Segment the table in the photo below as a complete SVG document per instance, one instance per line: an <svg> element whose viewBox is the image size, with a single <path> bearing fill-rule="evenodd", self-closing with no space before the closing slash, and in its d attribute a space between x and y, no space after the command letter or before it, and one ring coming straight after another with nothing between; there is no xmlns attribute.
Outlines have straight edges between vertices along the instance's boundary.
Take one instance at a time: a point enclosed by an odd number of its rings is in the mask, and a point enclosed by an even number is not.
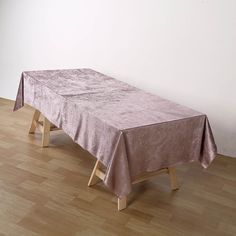
<svg viewBox="0 0 236 236"><path fill-rule="evenodd" d="M90 186L101 179L104 183L118 198L118 210L126 208L126 199L132 188L132 184L146 179L161 173L169 174L173 190L178 188L177 180L174 166L193 161L198 161L206 169L216 156L216 147L209 122L206 115L186 107L162 98L90 69L70 69L68 70L48 70L23 72L21 78L14 109L17 110L26 104L28 104L36 109L29 133L34 133L36 126L41 127L43 134L42 146L48 146L50 131L61 129L77 143L92 154L97 160L88 184ZM44 117L44 122L39 121L40 112Z"/></svg>

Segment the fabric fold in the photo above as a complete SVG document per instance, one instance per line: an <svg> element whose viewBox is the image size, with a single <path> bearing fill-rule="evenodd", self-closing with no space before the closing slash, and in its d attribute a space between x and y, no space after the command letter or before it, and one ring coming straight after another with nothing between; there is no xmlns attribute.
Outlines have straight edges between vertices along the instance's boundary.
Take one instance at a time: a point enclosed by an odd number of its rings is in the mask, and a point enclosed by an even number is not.
<svg viewBox="0 0 236 236"><path fill-rule="evenodd" d="M202 142L200 156L199 160L201 164L204 168L207 168L214 159L216 155L217 149L214 139L213 135L209 122L208 118L206 116L205 121L205 122L203 130Z"/></svg>
<svg viewBox="0 0 236 236"><path fill-rule="evenodd" d="M14 107L13 110L14 111L16 111L24 106L24 81L23 74L22 72L19 85L17 94Z"/></svg>
<svg viewBox="0 0 236 236"><path fill-rule="evenodd" d="M128 195L131 191L131 181L129 169L129 165L127 155L125 142L124 137L122 131L119 136L119 139L116 146L115 146L113 154L109 164L107 167L107 169L104 181L105 185L114 193L119 197L123 197Z"/></svg>

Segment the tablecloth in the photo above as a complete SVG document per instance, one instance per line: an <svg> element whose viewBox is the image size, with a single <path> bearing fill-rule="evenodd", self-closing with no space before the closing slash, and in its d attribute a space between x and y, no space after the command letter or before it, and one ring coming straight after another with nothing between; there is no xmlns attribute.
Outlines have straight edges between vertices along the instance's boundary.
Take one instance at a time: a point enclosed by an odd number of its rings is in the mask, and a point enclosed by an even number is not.
<svg viewBox="0 0 236 236"><path fill-rule="evenodd" d="M216 156L216 147L211 129L206 115L186 107L152 94L120 81L90 69L69 69L67 70L55 70L27 71L22 73L14 110L21 108L26 103L39 110L51 122L60 128L82 147L98 159L107 167L104 181L105 185L119 197L125 196L130 193L132 180L139 174L198 160L205 169Z"/></svg>

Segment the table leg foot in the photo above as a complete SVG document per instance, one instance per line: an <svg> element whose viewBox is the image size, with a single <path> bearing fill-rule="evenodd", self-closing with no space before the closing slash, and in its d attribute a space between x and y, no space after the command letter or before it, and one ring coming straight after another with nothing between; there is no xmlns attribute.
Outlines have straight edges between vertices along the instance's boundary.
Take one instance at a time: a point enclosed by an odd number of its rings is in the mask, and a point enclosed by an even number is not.
<svg viewBox="0 0 236 236"><path fill-rule="evenodd" d="M124 197L118 198L118 210L120 211L126 208L127 206L127 197L126 196Z"/></svg>

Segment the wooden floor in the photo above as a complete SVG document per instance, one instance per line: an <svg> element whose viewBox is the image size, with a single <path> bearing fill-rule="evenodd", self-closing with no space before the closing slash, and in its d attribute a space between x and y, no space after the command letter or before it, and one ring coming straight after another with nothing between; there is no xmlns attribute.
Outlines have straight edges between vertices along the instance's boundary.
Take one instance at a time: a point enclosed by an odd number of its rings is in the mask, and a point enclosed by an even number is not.
<svg viewBox="0 0 236 236"><path fill-rule="evenodd" d="M129 207L121 212L117 212L116 199L101 183L91 188L86 186L93 167L95 159L77 145L62 131L54 132L51 137L51 146L44 149L40 147L42 137L39 133L34 136L27 133L33 111L28 107L12 113L13 102L5 99L0 99L0 236L21 236L35 235L62 236L80 235L93 236L120 235L124 236L129 235L137 236L142 235L182 235L186 236L209 235L219 236L228 235L236 235L236 159L220 156L216 159L208 170L203 170L197 162L177 167L177 172L181 186L179 191L171 192L168 175L159 176L150 181L143 182L134 186L133 192L129 197Z"/></svg>

